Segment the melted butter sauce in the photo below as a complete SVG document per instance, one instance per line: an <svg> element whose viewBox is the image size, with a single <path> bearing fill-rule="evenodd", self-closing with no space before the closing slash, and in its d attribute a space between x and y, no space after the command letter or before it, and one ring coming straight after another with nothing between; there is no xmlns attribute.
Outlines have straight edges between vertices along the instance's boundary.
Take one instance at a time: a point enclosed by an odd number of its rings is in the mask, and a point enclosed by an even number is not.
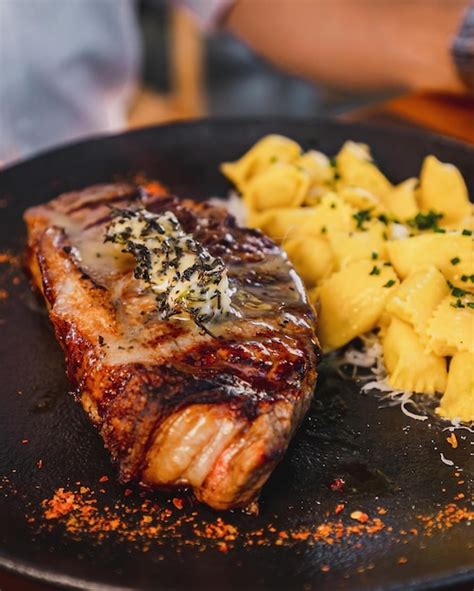
<svg viewBox="0 0 474 591"><path fill-rule="evenodd" d="M260 262L228 266L229 283L233 291L230 313L224 318L208 325L212 336L203 332L189 317L183 316L164 321L158 318L154 294L140 281L133 277L135 261L132 255L122 253L120 247L111 243L104 243L105 223L93 224L94 220L99 221L108 214L108 208L97 208L87 219L89 226L84 230L84 221L54 212L51 217L53 224L64 228L72 246L72 253L81 269L97 284L108 290L116 315L116 326L102 336L104 340L102 348L103 361L108 364L169 362L174 355L213 340L213 336L245 341L260 333L281 334L282 342L287 341L286 337L294 333L306 332L311 339L313 320L308 312L304 288L299 278L283 255L269 254Z"/></svg>

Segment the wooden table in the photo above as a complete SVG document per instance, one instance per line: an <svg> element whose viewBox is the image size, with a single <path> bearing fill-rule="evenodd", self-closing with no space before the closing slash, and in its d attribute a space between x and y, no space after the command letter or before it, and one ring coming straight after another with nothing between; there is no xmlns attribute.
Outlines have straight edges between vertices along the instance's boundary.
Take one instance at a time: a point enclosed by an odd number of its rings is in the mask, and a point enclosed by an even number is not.
<svg viewBox="0 0 474 591"><path fill-rule="evenodd" d="M362 121L407 127L419 127L457 139L474 145L474 97L419 92L405 95L395 99L341 115L340 119L348 121ZM181 118L180 113L176 113L175 106L170 107L165 101L155 98L145 91L143 105L139 102L135 105L132 123L136 126L146 124L163 123L172 119ZM0 591L53 591L53 587L25 579L9 573L0 572ZM455 591L472 591L471 587L457 587Z"/></svg>
<svg viewBox="0 0 474 591"><path fill-rule="evenodd" d="M350 121L363 121L407 127L417 127L469 143L474 145L474 96L423 92L417 92L404 95L389 101L342 114L339 119Z"/></svg>

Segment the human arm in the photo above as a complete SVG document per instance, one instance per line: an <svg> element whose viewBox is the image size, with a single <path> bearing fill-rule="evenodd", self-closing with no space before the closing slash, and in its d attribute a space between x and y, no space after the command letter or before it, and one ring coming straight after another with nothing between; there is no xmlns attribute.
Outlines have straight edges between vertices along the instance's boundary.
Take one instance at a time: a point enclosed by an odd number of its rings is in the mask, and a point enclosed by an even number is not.
<svg viewBox="0 0 474 591"><path fill-rule="evenodd" d="M401 87L457 91L463 89L450 52L450 46L468 3L464 0L237 0L225 19L224 26L267 59L291 73L332 85L359 89Z"/></svg>

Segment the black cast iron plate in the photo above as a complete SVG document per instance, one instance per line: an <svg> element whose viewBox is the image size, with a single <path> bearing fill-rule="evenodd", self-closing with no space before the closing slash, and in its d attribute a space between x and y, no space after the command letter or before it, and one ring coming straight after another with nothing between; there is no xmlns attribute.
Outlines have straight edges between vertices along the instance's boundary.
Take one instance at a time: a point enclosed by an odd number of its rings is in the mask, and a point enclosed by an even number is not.
<svg viewBox="0 0 474 591"><path fill-rule="evenodd" d="M452 502L457 509L467 507L472 494L473 458L472 436L466 431L458 433L459 447L454 451L446 441L445 424L433 418L422 423L405 417L398 408L381 408L377 397L361 394L358 383L341 378L323 362L313 407L285 457L263 491L258 518L237 512L223 515L224 522L236 525L240 534L232 541L198 539L192 525L177 527L177 536L160 543L160 533L145 552L141 538L133 543L113 534L99 542L96 535L67 533L63 521L42 519L40 501L51 497L58 487L78 490L78 482L93 489L100 506L140 507L143 500L136 489L128 496L118 484L98 435L69 395L60 352L44 312L36 302L19 270L1 263L2 288L9 292L0 299L0 487L0 566L58 584L84 588L183 589L339 589L431 589L474 584L473 532L466 520L428 533L418 515L435 515ZM431 136L323 121L295 121L290 120L201 122L157 127L112 137L94 139L54 151L4 170L0 175L0 249L2 253L21 253L25 234L21 217L25 207L48 200L63 191L142 173L161 180L177 195L198 198L226 194L229 187L217 170L220 161L238 157L257 139L270 132L283 133L301 142L304 147L335 153L346 138L366 142L372 147L377 162L394 182L418 174L423 156L430 153L459 166L474 194L474 149ZM310 530L313 534L322 523L358 525L349 515L357 509L383 521L384 528L377 534L352 534L334 542L292 539L292 533ZM185 498L183 510L176 509L164 494L149 494L147 498L171 511L170 521L190 514L195 523L215 524L219 515ZM330 489L336 478L346 480L342 491ZM337 504L346 504L340 515L334 515ZM261 527L264 541L271 537L269 545L258 542ZM441 451L455 466L441 462ZM110 477L107 483L98 482L104 474Z"/></svg>

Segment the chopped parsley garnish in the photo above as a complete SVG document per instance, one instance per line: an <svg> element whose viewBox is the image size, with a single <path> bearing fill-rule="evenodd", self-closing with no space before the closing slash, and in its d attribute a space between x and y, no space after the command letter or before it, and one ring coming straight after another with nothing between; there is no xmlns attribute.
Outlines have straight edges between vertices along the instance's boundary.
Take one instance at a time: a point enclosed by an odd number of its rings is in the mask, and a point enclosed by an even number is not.
<svg viewBox="0 0 474 591"><path fill-rule="evenodd" d="M472 231L468 229L463 229L462 234L463 235L467 236L471 236L472 235Z"/></svg>
<svg viewBox="0 0 474 591"><path fill-rule="evenodd" d="M380 275L380 269L376 266L374 266L369 274L370 275Z"/></svg>
<svg viewBox="0 0 474 591"><path fill-rule="evenodd" d="M334 180L336 180L340 179L340 174L338 170L337 162L337 158L335 157L331 157L333 158L329 158L329 162L330 166L334 169Z"/></svg>
<svg viewBox="0 0 474 591"><path fill-rule="evenodd" d="M453 286L451 292L451 294L455 297L461 297L467 294L468 292L458 287Z"/></svg>
<svg viewBox="0 0 474 591"><path fill-rule="evenodd" d="M438 223L443 217L443 213L438 213L432 210L425 214L419 212L412 220L408 220L408 224L413 227L417 228L419 230L432 230L436 232L443 232L445 231L439 228Z"/></svg>
<svg viewBox="0 0 474 591"><path fill-rule="evenodd" d="M459 257L455 257L450 260L450 261L452 265L456 265L460 263L461 259Z"/></svg>
<svg viewBox="0 0 474 591"><path fill-rule="evenodd" d="M474 302L468 302L467 305L469 308L474 308Z"/></svg>
<svg viewBox="0 0 474 591"><path fill-rule="evenodd" d="M378 216L378 220L382 222L383 224L388 225L389 221L387 215L382 213Z"/></svg>
<svg viewBox="0 0 474 591"><path fill-rule="evenodd" d="M383 285L384 288L389 288L395 284L395 280L391 279L387 281L388 282Z"/></svg>
<svg viewBox="0 0 474 591"><path fill-rule="evenodd" d="M474 283L474 274L469 276L467 275L462 275L461 277L461 281L465 282L469 281L473 283Z"/></svg>
<svg viewBox="0 0 474 591"><path fill-rule="evenodd" d="M455 303L451 303L451 306L455 308L464 308L465 306L462 302L460 298L458 298Z"/></svg>
<svg viewBox="0 0 474 591"><path fill-rule="evenodd" d="M327 228L326 226L322 226L321 229L321 233L323 234L327 233Z"/></svg>
<svg viewBox="0 0 474 591"><path fill-rule="evenodd" d="M360 210L355 213L351 216L355 219L357 227L357 229L364 230L365 230L364 224L371 219L371 214L372 208L368 208L370 209Z"/></svg>
<svg viewBox="0 0 474 591"><path fill-rule="evenodd" d="M332 209L336 209L337 205L335 202L333 202L330 204L330 208Z"/></svg>
<svg viewBox="0 0 474 591"><path fill-rule="evenodd" d="M371 256L372 260L376 260L378 257L378 253L375 251L374 250L371 254Z"/></svg>

